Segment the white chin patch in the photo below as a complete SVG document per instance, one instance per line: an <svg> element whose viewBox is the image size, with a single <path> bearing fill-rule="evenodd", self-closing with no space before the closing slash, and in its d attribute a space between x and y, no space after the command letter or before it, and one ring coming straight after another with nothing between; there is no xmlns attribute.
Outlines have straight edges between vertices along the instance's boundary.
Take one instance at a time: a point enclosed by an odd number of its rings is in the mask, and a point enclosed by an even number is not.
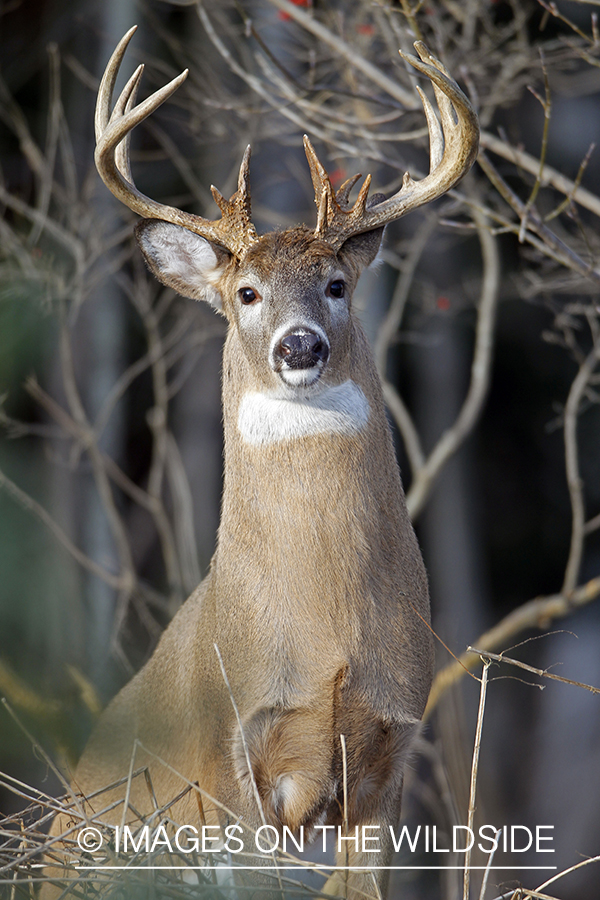
<svg viewBox="0 0 600 900"><path fill-rule="evenodd" d="M283 381L288 385L292 387L305 387L314 384L319 378L321 374L321 368L317 366L305 369L296 369L288 368L284 366L279 373Z"/></svg>
<svg viewBox="0 0 600 900"><path fill-rule="evenodd" d="M368 401L360 387L350 379L339 385L326 388L313 397L281 398L258 392L248 392L241 399L238 414L238 428L244 440L253 446L265 446L320 434L355 435L364 429L368 422L370 410Z"/></svg>

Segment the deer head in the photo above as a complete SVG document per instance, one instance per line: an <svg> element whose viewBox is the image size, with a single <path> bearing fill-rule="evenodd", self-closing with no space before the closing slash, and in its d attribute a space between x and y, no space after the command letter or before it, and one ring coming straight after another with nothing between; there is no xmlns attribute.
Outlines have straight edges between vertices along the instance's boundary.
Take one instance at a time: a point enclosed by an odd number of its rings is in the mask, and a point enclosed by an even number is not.
<svg viewBox="0 0 600 900"><path fill-rule="evenodd" d="M211 190L222 217L214 222L156 202L138 192L132 179L128 153L131 130L171 96L187 76L187 70L139 105L134 105L144 66L137 68L110 113L114 83L126 49L136 28L132 28L119 43L108 65L100 87L96 115L96 162L100 175L113 194L144 219L136 228L136 237L148 264L158 279L187 297L206 300L226 315L246 349L254 380L263 388L285 392L320 388L326 383L340 383L347 375L348 351L340 337L349 321L349 301L360 273L376 256L385 225L448 191L467 172L477 155L479 130L476 115L464 94L422 42L414 44L420 57L402 56L432 82L442 123L419 87L430 134L430 174L418 182L405 173L401 189L387 200L381 195L368 196L371 178L367 176L353 205L348 196L360 176L351 177L335 192L307 136L303 138L315 193L317 224L313 230L303 226L259 237L252 223L249 178L250 146L246 151L240 168L237 192L227 201L214 186ZM330 338L333 330L339 336L334 346Z"/></svg>

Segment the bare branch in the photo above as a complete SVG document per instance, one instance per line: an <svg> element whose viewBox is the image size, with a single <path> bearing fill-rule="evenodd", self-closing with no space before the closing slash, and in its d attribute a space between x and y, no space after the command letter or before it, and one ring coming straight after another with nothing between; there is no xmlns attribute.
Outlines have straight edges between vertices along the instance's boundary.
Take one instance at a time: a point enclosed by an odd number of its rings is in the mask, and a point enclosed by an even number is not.
<svg viewBox="0 0 600 900"><path fill-rule="evenodd" d="M494 322L500 279L500 261L497 241L480 211L473 209L473 216L480 241L483 263L483 279L480 296L470 383L466 398L454 425L443 434L423 466L413 473L413 481L407 496L407 505L412 518L416 518L421 510L436 478L447 461L456 451L473 428L483 407L489 384L492 356Z"/></svg>
<svg viewBox="0 0 600 900"><path fill-rule="evenodd" d="M476 808L476 794L482 731L487 689L489 661L483 658L483 669L480 686L480 695L471 771L468 812L467 825L469 833L473 833L474 816ZM471 844L465 854L463 886L463 900L469 900Z"/></svg>
<svg viewBox="0 0 600 900"><path fill-rule="evenodd" d="M113 537L119 562L121 584L115 621L114 634L118 633L132 592L136 582L136 575L130 548L128 535L116 506L101 452L99 448L94 430L89 423L80 398L75 374L69 334L63 319L61 330L60 348L63 382L72 417L86 437L86 449L89 456L96 485Z"/></svg>
<svg viewBox="0 0 600 900"><path fill-rule="evenodd" d="M61 544L80 565L98 577L111 587L118 589L123 588L123 581L120 577L111 573L91 559L76 546L52 517L40 504L23 491L0 470L0 487L4 488L19 504L22 508L32 513L45 524Z"/></svg>
<svg viewBox="0 0 600 900"><path fill-rule="evenodd" d="M592 349L582 364L572 384L565 408L564 429L566 472L572 512L572 529L570 550L561 592L567 595L575 588L581 563L585 533L585 513L582 482L580 478L579 469L577 432L577 422L581 402L592 375L600 360L600 339L597 339Z"/></svg>
<svg viewBox="0 0 600 900"><path fill-rule="evenodd" d="M568 597L563 594L558 594L534 599L520 606L511 612L491 629L476 639L474 643L484 651L491 651L510 643L514 637L527 629L534 628L547 629L554 620L563 618L600 596L600 577L592 580L572 591ZM434 680L425 715L427 719L448 689L476 667L479 657L468 650L455 661L439 671Z"/></svg>
<svg viewBox="0 0 600 900"><path fill-rule="evenodd" d="M484 131L481 134L481 147L492 152L508 161L513 163L519 168L539 178L541 185L549 185L573 200L596 215L600 217L600 198L586 189L578 186L575 182L567 178L555 169L545 164L540 171L540 161L523 151L512 146L498 137Z"/></svg>
<svg viewBox="0 0 600 900"><path fill-rule="evenodd" d="M519 660L512 659L503 654L495 654L488 651L482 651L472 647L467 647L468 652L477 653L486 660L513 665L538 676L557 681L574 686L583 688L594 694L600 694L600 688L559 676L554 673L531 666Z"/></svg>
<svg viewBox="0 0 600 900"><path fill-rule="evenodd" d="M527 215L527 223L529 227L523 234L520 226L516 227L508 220L504 219L497 214L491 213L491 217L501 222L521 238L541 250L543 254L555 259L565 266L574 270L584 277L590 279L596 284L600 285L600 273L592 263L586 263L545 225L534 210L530 209ZM478 163L503 198L517 214L521 222L525 215L525 206L502 178L484 154L480 153ZM533 229L540 239L531 235L529 229Z"/></svg>

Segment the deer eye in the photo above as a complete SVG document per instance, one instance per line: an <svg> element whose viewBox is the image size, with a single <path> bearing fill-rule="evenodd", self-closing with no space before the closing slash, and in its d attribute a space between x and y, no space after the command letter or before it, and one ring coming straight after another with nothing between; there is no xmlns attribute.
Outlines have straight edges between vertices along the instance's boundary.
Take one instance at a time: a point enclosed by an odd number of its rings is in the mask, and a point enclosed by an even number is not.
<svg viewBox="0 0 600 900"><path fill-rule="evenodd" d="M344 280L334 280L329 286L327 292L330 296L334 298L339 299L343 298L345 294L345 288L346 286Z"/></svg>
<svg viewBox="0 0 600 900"><path fill-rule="evenodd" d="M251 288L242 288L238 290L238 294L242 303L245 305L249 305L254 303L261 299L259 294Z"/></svg>

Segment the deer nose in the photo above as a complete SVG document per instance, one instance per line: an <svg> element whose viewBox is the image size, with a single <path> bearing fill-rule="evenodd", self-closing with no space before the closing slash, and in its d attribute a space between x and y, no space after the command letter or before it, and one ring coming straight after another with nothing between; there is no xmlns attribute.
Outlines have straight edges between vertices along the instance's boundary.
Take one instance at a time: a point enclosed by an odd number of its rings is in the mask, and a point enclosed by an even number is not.
<svg viewBox="0 0 600 900"><path fill-rule="evenodd" d="M319 335L312 331L290 332L282 338L276 348L276 353L285 363L288 368L297 369L311 368L320 364L326 364L329 354L329 346Z"/></svg>

